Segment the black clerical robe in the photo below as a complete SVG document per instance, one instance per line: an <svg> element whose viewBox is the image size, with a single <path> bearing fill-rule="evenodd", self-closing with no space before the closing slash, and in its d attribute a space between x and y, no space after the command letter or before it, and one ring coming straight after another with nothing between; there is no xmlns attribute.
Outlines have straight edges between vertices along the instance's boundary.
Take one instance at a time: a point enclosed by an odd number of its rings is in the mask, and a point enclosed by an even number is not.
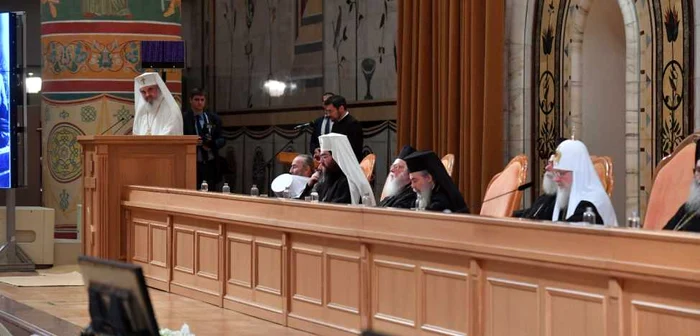
<svg viewBox="0 0 700 336"><path fill-rule="evenodd" d="M324 181L320 182L317 188L320 202L335 203L348 204L352 203L351 195L348 182L346 176L341 172L328 175L324 179Z"/></svg>
<svg viewBox="0 0 700 336"><path fill-rule="evenodd" d="M583 215L586 211L588 207L592 208L596 218L596 225L604 225L603 220L598 212L596 207L590 202L586 201L581 201L576 208L573 214L568 218L566 218L565 222L583 222ZM562 210L559 217L560 221L566 216L566 210Z"/></svg>
<svg viewBox="0 0 700 336"><path fill-rule="evenodd" d="M551 220L555 205L556 201L556 194L552 195L543 194L537 198L531 207L526 209L517 210L513 213L513 217L542 220Z"/></svg>
<svg viewBox="0 0 700 336"><path fill-rule="evenodd" d="M403 208L407 209L414 208L417 196L411 187L410 182L399 191L399 192L392 196L385 197L379 204L380 207L384 207Z"/></svg>
<svg viewBox="0 0 700 336"><path fill-rule="evenodd" d="M347 114L345 117L338 121L334 122L332 128L332 132L335 133L346 135L351 146L358 160L358 162L362 160L363 156L362 153L364 137L361 123L351 115Z"/></svg>
<svg viewBox="0 0 700 336"><path fill-rule="evenodd" d="M684 231L693 232L700 232L700 215L697 213L689 213L686 208L685 204L680 206L677 212L669 221L663 229L666 230Z"/></svg>
<svg viewBox="0 0 700 336"><path fill-rule="evenodd" d="M461 208L457 208L457 206L453 205L448 195L440 186L436 186L433 190L430 199L430 203L426 206L426 210L433 211L440 211L449 210L454 213L469 213L468 207Z"/></svg>

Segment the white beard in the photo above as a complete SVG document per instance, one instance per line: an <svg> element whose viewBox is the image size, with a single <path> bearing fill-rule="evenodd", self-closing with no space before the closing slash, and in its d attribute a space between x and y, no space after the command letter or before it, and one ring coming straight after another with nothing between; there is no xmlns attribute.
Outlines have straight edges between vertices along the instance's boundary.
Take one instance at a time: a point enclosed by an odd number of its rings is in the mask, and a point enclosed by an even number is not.
<svg viewBox="0 0 700 336"><path fill-rule="evenodd" d="M685 204L686 210L691 213L696 213L700 212L700 184L694 180L691 184L690 191L688 198Z"/></svg>
<svg viewBox="0 0 700 336"><path fill-rule="evenodd" d="M548 171L543 175L542 187L544 194L549 195L553 195L557 193L557 186L553 179L553 173Z"/></svg>
<svg viewBox="0 0 700 336"><path fill-rule="evenodd" d="M410 182L404 179L403 179L401 175L397 177L390 173L388 178L386 182L385 193L385 197L388 197L396 195L399 192Z"/></svg>
<svg viewBox="0 0 700 336"><path fill-rule="evenodd" d="M568 207L570 192L570 190L566 188L557 187L556 198L556 200L560 206L560 209L564 209Z"/></svg>

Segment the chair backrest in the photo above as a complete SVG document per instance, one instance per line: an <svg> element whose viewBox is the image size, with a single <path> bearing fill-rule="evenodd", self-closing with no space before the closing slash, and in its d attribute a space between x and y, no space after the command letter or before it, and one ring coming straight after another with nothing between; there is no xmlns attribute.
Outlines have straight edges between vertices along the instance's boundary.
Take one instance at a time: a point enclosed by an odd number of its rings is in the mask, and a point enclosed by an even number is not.
<svg viewBox="0 0 700 336"><path fill-rule="evenodd" d="M599 156L591 155L591 159L598 175L608 196L612 196L614 184L613 170L613 166L612 159L607 156Z"/></svg>
<svg viewBox="0 0 700 336"><path fill-rule="evenodd" d="M522 196L522 191L518 191L496 198L495 197L516 189L527 179L528 160L526 155L521 154L512 159L504 169L504 170L493 177L488 186L483 200L488 201L483 203L479 215L498 217L510 217L515 209L519 206Z"/></svg>
<svg viewBox="0 0 700 336"><path fill-rule="evenodd" d="M695 142L700 136L700 132L689 136L677 147L671 155L664 158L657 167L654 180L648 200L646 213L644 217L644 229L658 230L663 228L687 199L689 194L689 189L693 179L693 172L695 152Z"/></svg>
<svg viewBox="0 0 700 336"><path fill-rule="evenodd" d="M449 176L452 177L454 162L455 158L453 154L446 154L441 160Z"/></svg>
<svg viewBox="0 0 700 336"><path fill-rule="evenodd" d="M277 154L277 161L285 165L291 165L293 160L299 155L299 153L293 152L284 152L284 151Z"/></svg>
<svg viewBox="0 0 700 336"><path fill-rule="evenodd" d="M360 165L366 178L370 182L372 181L374 177L373 175L375 162L376 160L376 155L374 154L369 154L361 161Z"/></svg>

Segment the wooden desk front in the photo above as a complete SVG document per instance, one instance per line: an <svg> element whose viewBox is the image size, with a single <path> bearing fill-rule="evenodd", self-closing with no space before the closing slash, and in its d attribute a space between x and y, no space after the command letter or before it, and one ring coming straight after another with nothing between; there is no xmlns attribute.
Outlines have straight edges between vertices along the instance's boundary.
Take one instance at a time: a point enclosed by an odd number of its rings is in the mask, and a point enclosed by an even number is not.
<svg viewBox="0 0 700 336"><path fill-rule="evenodd" d="M128 259L143 267L150 286L318 334L356 334L367 327L398 335L700 335L700 236L636 230L582 227L517 220L332 205L148 187L126 187L123 204L128 230Z"/></svg>

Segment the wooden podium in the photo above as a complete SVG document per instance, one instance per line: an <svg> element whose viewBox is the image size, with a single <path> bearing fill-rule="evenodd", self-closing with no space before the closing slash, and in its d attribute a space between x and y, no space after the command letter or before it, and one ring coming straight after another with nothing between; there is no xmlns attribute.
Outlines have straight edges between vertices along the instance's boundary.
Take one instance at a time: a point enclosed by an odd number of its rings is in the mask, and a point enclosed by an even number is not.
<svg viewBox="0 0 700 336"><path fill-rule="evenodd" d="M82 145L83 179L83 199L82 216L83 220L82 241L82 254L115 260L126 260L126 228L122 219L121 204L123 186L138 185L192 189L196 189L196 152L197 136L134 136L94 135L92 136L78 136L78 142Z"/></svg>

